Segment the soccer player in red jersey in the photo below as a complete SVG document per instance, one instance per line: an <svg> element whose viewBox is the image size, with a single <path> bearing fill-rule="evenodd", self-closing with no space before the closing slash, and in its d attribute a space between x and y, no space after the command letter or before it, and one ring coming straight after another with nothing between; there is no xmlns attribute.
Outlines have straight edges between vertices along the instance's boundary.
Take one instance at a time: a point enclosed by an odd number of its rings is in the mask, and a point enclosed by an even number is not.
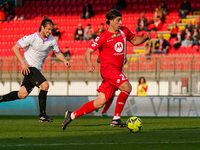
<svg viewBox="0 0 200 150"><path fill-rule="evenodd" d="M97 91L99 92L97 99L86 103L80 108L74 112L68 111L65 114L65 119L62 125L63 130L65 130L67 125L74 119L78 117L91 112L104 106L104 104L112 98L116 90L120 90L121 92L118 97L117 100L114 116L109 126L115 126L124 127L127 125L120 120L120 115L122 111L126 101L132 89L132 87L128 80L122 72L124 65L126 61L126 56L127 40L134 45L139 45L143 43L147 40L151 38L149 34L144 37L135 36L127 27L121 26L122 22L122 15L119 11L115 10L111 10L106 14L107 22L106 22L109 26L107 30L102 33L98 36L96 38L91 44L87 50L85 54L85 58L87 63L89 67L89 72L94 72L94 67L91 60L91 55L95 50L99 49L99 57L101 60L101 65L100 70L103 80Z"/></svg>

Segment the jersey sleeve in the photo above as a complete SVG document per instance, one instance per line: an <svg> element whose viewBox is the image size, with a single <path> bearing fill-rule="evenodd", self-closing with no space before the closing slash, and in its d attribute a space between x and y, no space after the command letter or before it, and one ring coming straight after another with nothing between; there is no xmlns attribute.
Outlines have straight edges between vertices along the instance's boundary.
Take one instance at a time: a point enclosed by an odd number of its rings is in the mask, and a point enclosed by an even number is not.
<svg viewBox="0 0 200 150"><path fill-rule="evenodd" d="M54 39L53 49L54 53L60 53L61 51L58 46L56 39Z"/></svg>
<svg viewBox="0 0 200 150"><path fill-rule="evenodd" d="M128 41L132 40L135 36L136 35L132 32L127 28L126 27L127 31L127 39Z"/></svg>
<svg viewBox="0 0 200 150"><path fill-rule="evenodd" d="M99 48L100 48L103 42L104 41L102 36L97 36L93 42L89 45L89 48L93 49L95 51Z"/></svg>
<svg viewBox="0 0 200 150"><path fill-rule="evenodd" d="M30 36L25 36L23 37L19 40L17 42L18 45L21 49L30 45L31 45L33 39L33 35L28 35Z"/></svg>

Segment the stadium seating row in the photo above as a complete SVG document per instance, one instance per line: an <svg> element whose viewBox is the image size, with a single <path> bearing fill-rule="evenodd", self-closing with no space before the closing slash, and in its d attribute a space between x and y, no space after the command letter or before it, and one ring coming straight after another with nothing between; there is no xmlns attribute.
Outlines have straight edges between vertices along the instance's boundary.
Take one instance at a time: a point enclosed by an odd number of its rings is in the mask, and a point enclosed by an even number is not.
<svg viewBox="0 0 200 150"><path fill-rule="evenodd" d="M135 71L140 70L140 71L145 70L153 71L156 69L164 70L169 71L178 70L183 71L187 71L192 69L195 70L199 70L200 68L200 62L198 61L192 61L194 62L188 61L163 61L159 62L151 61L145 61L141 62L135 61L137 62L129 62L129 65L126 65L125 67L125 71L126 69ZM19 62L14 59L10 59L6 60L6 58L3 62L4 65L3 66L1 69L1 71L19 71L21 70L21 66ZM50 62L46 62L43 67L43 71L49 71L50 69L50 68L55 71L67 70L66 66L62 63L60 62L56 62L51 65L50 66ZM71 59L72 65L70 69L71 70L83 70L87 69L87 65L81 61L84 59L77 60L79 59ZM93 64L96 65L96 63Z"/></svg>

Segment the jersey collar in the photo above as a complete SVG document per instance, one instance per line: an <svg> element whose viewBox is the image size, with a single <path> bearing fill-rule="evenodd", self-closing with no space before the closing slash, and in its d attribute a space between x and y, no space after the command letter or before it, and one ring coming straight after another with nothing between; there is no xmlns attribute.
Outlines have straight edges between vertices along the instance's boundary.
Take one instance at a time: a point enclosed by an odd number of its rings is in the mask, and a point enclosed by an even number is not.
<svg viewBox="0 0 200 150"><path fill-rule="evenodd" d="M43 40L43 43L48 40L48 36L47 38L42 38L39 32L40 31L37 31L37 35Z"/></svg>

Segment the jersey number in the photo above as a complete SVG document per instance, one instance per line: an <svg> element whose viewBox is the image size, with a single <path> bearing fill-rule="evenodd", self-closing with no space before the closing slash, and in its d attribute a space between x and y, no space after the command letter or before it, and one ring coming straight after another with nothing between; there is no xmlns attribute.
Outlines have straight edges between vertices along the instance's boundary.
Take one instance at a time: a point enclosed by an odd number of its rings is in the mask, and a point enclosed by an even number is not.
<svg viewBox="0 0 200 150"><path fill-rule="evenodd" d="M122 74L119 75L122 77L122 80L126 80L126 77Z"/></svg>

